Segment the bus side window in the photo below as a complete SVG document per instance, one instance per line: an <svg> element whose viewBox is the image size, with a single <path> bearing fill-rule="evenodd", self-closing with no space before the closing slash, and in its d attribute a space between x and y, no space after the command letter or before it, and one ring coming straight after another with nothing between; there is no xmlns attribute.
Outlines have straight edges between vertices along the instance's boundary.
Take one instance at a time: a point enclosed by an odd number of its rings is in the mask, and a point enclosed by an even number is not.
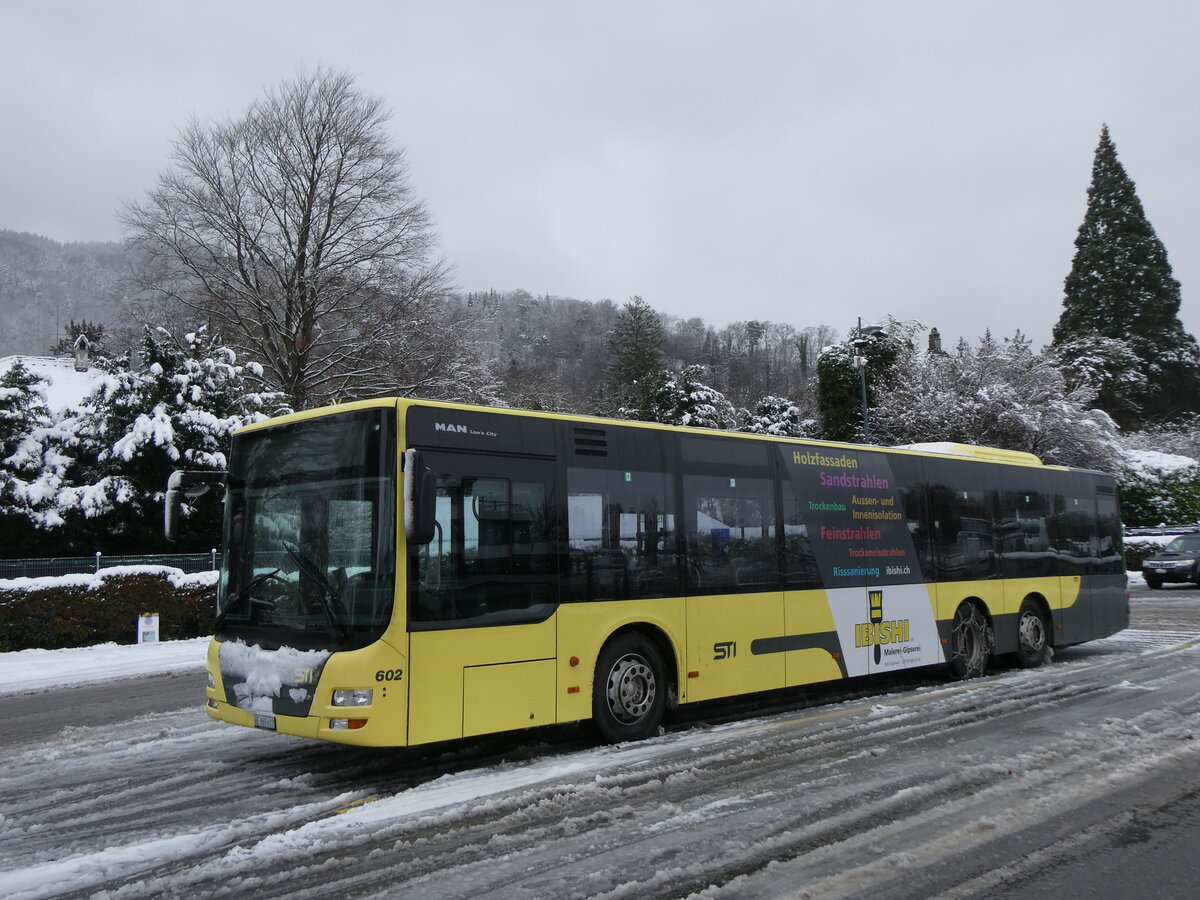
<svg viewBox="0 0 1200 900"><path fill-rule="evenodd" d="M684 475L684 489L690 511L688 520L689 590L696 593L774 589L778 583L777 557L773 537L774 514L770 494L771 482L752 478L718 478L710 476Z"/></svg>
<svg viewBox="0 0 1200 900"><path fill-rule="evenodd" d="M768 444L689 434L679 439L686 532L688 591L693 594L705 594L777 590L779 582L779 558L775 530L774 483L769 465Z"/></svg>
<svg viewBox="0 0 1200 900"><path fill-rule="evenodd" d="M572 597L585 600L667 596L678 593L675 518L671 480L665 473L599 468L569 468L568 473L568 538L570 549L570 581Z"/></svg>
<svg viewBox="0 0 1200 900"><path fill-rule="evenodd" d="M1095 502L1091 494L1093 489L1086 476L1073 473L1057 482L1064 487L1053 495L1054 504L1051 533L1060 575L1069 576L1090 574L1096 570L1098 548L1093 538L1096 517Z"/></svg>
<svg viewBox="0 0 1200 900"><path fill-rule="evenodd" d="M1122 534L1117 499L1112 487L1108 485L1096 485L1096 498L1098 523L1097 533L1094 539L1098 545L1095 551L1097 573L1121 575L1125 573L1125 563L1122 552Z"/></svg>
<svg viewBox="0 0 1200 900"><path fill-rule="evenodd" d="M995 514L994 505L995 493L977 481L986 470L976 464L948 461L941 468L941 474L951 483L932 483L929 489L937 579L944 581L958 581L993 578L997 576L994 524Z"/></svg>
<svg viewBox="0 0 1200 900"><path fill-rule="evenodd" d="M1000 491L998 542L1000 548L1002 575L1006 577L1031 577L1057 574L1054 549L1052 545L1051 534L1055 497L1042 491L1038 472L1028 473L1022 471L1018 474L1020 487Z"/></svg>
<svg viewBox="0 0 1200 900"><path fill-rule="evenodd" d="M783 548L782 555L784 584L787 589L812 589L821 587L820 575L804 515L802 502L797 495L790 479L785 476L782 483Z"/></svg>
<svg viewBox="0 0 1200 900"><path fill-rule="evenodd" d="M905 527L912 541L922 577L932 580L938 577L934 554L931 548L933 537L931 525L930 496L931 490L926 481L926 470L924 462L920 457L896 455L891 460L891 467L904 517ZM989 531L993 525L988 522ZM994 497L989 502L994 503Z"/></svg>

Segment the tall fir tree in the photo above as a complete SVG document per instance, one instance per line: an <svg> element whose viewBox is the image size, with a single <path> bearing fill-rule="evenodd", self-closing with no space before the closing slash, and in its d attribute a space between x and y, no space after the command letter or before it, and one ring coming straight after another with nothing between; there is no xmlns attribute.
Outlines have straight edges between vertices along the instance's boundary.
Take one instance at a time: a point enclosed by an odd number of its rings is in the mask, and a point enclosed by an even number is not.
<svg viewBox="0 0 1200 900"><path fill-rule="evenodd" d="M0 378L0 544L8 556L42 555L55 550L33 533L27 517L29 484L37 479L43 467L54 464L44 459L38 437L52 421L45 393L46 381L28 370L21 361L16 361Z"/></svg>
<svg viewBox="0 0 1200 900"><path fill-rule="evenodd" d="M1125 342L1139 361L1141 378L1109 377L1098 399L1103 407L1123 427L1164 420L1200 410L1200 347L1179 321L1180 284L1173 276L1166 251L1145 214L1134 185L1118 157L1106 124L1095 153L1086 213L1075 241L1076 252L1066 281L1063 312L1053 331L1053 346L1069 368L1075 354L1088 352L1101 337Z"/></svg>
<svg viewBox="0 0 1200 900"><path fill-rule="evenodd" d="M637 419L654 420L652 407L654 396L665 380L663 347L665 335L660 318L650 305L639 296L633 296L618 313L609 340L610 362L605 379L605 412Z"/></svg>

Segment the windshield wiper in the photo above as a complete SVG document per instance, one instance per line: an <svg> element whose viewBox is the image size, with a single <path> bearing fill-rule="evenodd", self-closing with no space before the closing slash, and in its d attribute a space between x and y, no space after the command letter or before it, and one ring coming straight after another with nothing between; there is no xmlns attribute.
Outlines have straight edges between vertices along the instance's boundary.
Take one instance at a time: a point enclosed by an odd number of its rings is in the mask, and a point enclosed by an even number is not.
<svg viewBox="0 0 1200 900"><path fill-rule="evenodd" d="M344 613L344 608L341 602L339 593L331 584L318 566L299 552L299 548L286 541L280 543L288 554L305 573L318 582L320 589L317 595L328 624L331 635L336 643L346 643L350 635L337 623L337 616Z"/></svg>
<svg viewBox="0 0 1200 900"><path fill-rule="evenodd" d="M272 571L259 574L250 580L242 589L237 592L217 615L214 621L214 632L219 631L229 612L261 584L277 575L282 570L277 568Z"/></svg>

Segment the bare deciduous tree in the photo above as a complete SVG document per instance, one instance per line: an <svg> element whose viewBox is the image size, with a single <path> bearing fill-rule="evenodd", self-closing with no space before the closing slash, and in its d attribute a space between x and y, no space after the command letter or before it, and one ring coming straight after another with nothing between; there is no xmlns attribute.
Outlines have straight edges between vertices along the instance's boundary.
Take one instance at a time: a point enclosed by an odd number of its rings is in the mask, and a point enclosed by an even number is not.
<svg viewBox="0 0 1200 900"><path fill-rule="evenodd" d="M430 213L410 187L404 153L393 145L385 126L390 116L381 99L358 90L351 74L319 69L286 81L251 105L244 117L219 123L193 122L183 129L174 146L173 164L143 202L126 206L122 218L141 259L141 286L156 295L182 305L212 324L228 343L262 363L267 381L300 409L332 399L390 392L424 380L411 366L424 356L415 350L412 324L422 304L445 293L448 269L432 256L435 242Z"/></svg>

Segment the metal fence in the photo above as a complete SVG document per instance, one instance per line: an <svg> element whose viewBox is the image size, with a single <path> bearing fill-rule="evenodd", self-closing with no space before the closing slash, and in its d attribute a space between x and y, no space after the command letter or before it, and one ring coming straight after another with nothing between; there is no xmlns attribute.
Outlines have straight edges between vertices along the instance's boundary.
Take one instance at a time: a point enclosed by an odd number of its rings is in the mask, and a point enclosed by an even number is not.
<svg viewBox="0 0 1200 900"><path fill-rule="evenodd" d="M14 559L0 559L0 579L52 576L85 573L95 573L105 569L120 566L169 566L190 573L214 570L220 565L221 554L215 549L207 553L139 555L105 555L99 552L90 556Z"/></svg>

